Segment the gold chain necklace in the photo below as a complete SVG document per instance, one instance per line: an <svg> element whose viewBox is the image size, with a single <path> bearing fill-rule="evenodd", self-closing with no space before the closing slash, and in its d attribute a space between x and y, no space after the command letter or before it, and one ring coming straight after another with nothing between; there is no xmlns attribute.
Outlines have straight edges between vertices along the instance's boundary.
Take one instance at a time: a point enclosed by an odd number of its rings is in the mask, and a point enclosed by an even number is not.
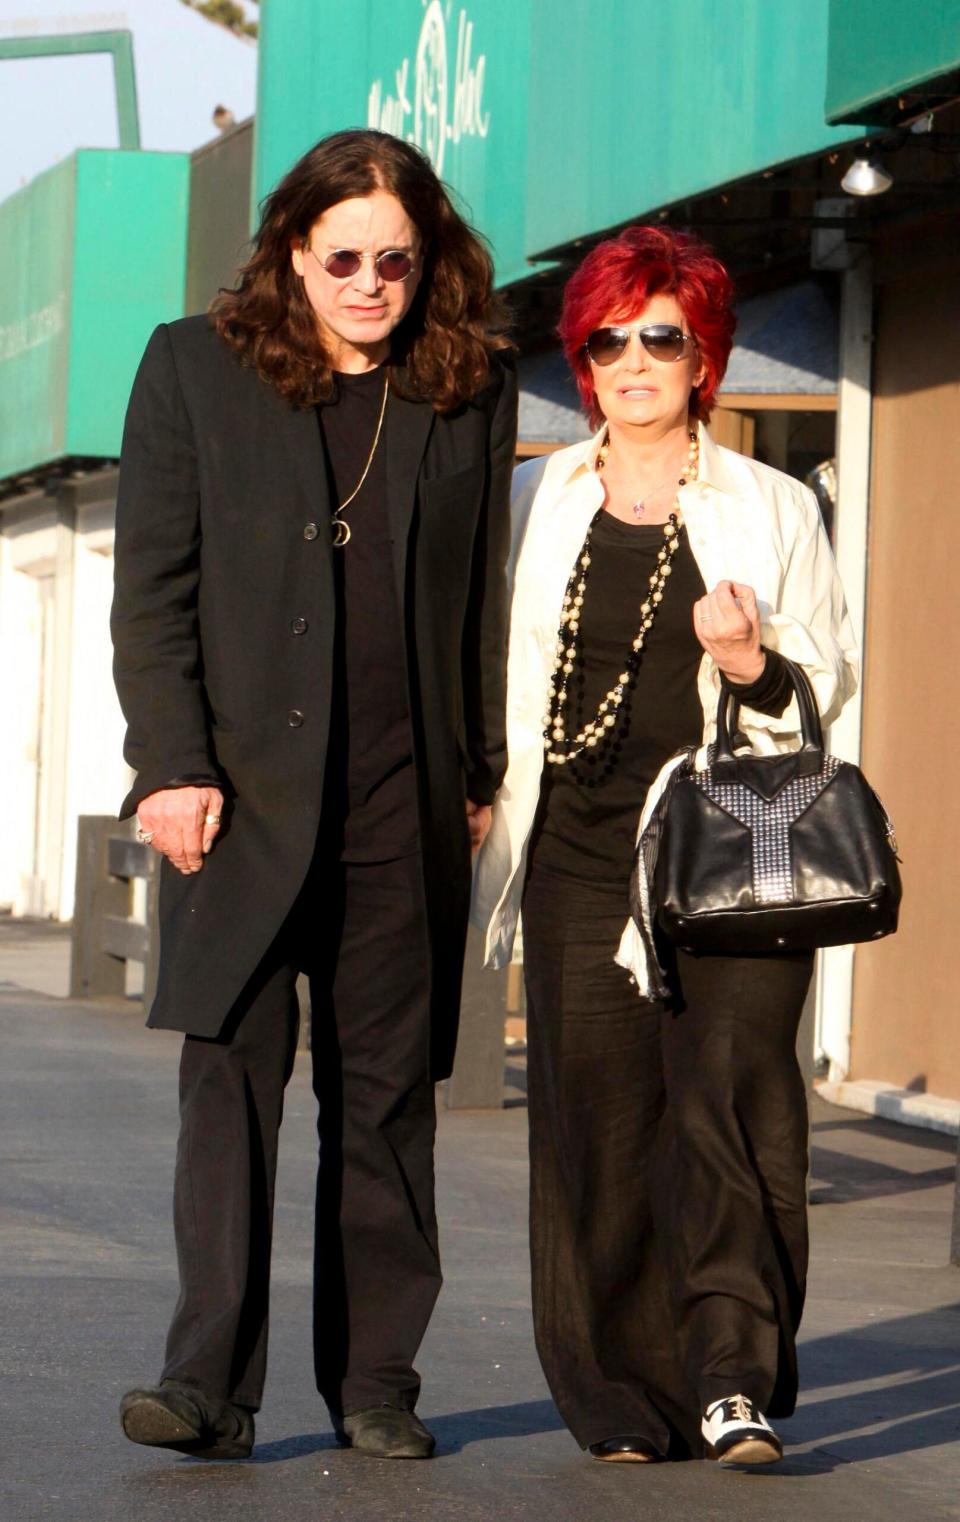
<svg viewBox="0 0 960 1522"><path fill-rule="evenodd" d="M331 518L331 524L333 535L333 546L337 548L345 547L351 537L350 525L341 516L344 511L355 499L361 490L368 475L378 446L385 416L389 391L389 370L386 371L381 408L371 448L361 476L355 488L343 502L339 503Z"/></svg>
<svg viewBox="0 0 960 1522"><path fill-rule="evenodd" d="M591 556L589 550L593 529L605 510L602 506L592 519L567 584L561 613L552 678L549 687L548 711L543 718L543 737L547 763L561 765L574 760L585 750L595 751L613 738L622 704L640 666L643 648L663 598L664 590L672 570L672 561L679 547L683 523L678 500L664 527L664 541L657 553L657 566L648 581L649 591L640 608L640 625L617 681L600 702L595 716L571 738L567 735L565 716L569 684L582 644L580 628ZM684 481L696 478L698 463L697 434L691 434L690 464Z"/></svg>

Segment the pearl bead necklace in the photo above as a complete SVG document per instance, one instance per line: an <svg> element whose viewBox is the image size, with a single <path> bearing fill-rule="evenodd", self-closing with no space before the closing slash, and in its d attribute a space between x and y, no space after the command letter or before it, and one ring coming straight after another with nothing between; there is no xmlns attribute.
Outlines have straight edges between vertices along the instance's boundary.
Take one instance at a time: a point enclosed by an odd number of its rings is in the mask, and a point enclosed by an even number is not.
<svg viewBox="0 0 960 1522"><path fill-rule="evenodd" d="M639 668L645 642L661 602L680 541L682 518L678 501L664 526L664 542L657 554L657 567L649 579L649 592L640 609L640 625L617 681L600 702L595 716L571 739L567 736L564 712L567 703L569 683L581 645L580 626L591 557L589 551L592 532L604 509L600 508L591 521L584 541L568 581L563 601L552 678L549 688L549 711L543 718L546 761L559 766L571 761L587 750L595 750L612 739L622 704ZM698 441L696 433L692 433L687 476L680 479L680 484L696 478L698 462ZM597 460L597 468L602 469L605 452Z"/></svg>

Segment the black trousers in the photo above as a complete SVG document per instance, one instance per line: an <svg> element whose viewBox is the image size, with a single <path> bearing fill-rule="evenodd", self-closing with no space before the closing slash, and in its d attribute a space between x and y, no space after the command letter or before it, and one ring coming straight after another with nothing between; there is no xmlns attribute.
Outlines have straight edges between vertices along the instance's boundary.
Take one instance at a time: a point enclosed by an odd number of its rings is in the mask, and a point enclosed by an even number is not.
<svg viewBox="0 0 960 1522"><path fill-rule="evenodd" d="M169 1333L163 1377L195 1383L210 1393L258 1410L266 1371L270 1258L277 1146L285 1085L291 1074L299 1030L295 981L300 968L311 975L313 1084L318 1099L320 1145L315 1232L314 1356L318 1390L336 1415L384 1403L412 1409L420 1392L415 1357L441 1285L434 1200L434 1087L429 1074L429 965L419 856L383 863L348 866L319 858L291 916L218 1040L185 1038L181 1062L181 1124L176 1171L174 1211L181 1291Z"/></svg>
<svg viewBox="0 0 960 1522"><path fill-rule="evenodd" d="M626 891L578 882L533 866L523 899L524 955L528 1008L528 1094L531 1131L531 1238L534 1321L538 1351L559 1412L582 1447L615 1435L642 1435L665 1457L702 1452L699 1424L704 1407L721 1396L744 1393L773 1417L793 1411L797 1387L795 1338L803 1306L808 1253L806 1218L807 1122L805 1091L795 1053L797 1028L811 973L812 954L741 958L676 956L670 1005L644 1003L613 958L627 916Z"/></svg>

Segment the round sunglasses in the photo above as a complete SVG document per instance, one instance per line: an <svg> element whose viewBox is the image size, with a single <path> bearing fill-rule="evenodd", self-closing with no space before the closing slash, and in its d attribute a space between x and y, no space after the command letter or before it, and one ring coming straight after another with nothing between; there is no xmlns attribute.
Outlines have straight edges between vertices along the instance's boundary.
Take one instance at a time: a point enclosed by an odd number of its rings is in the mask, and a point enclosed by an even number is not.
<svg viewBox="0 0 960 1522"><path fill-rule="evenodd" d="M357 273L365 259L373 259L380 279L386 282L404 281L414 270L414 260L407 252L400 250L387 250L378 254L364 253L346 249L335 249L322 259L309 247L314 257L333 278L340 280L349 278Z"/></svg>
<svg viewBox="0 0 960 1522"><path fill-rule="evenodd" d="M665 362L677 362L683 355L688 343L696 344L696 340L674 324L653 324L637 326L616 325L599 328L590 333L584 343L584 347L591 361L599 366L607 366L613 363L623 355L627 348L631 333L636 333L648 354L654 359Z"/></svg>

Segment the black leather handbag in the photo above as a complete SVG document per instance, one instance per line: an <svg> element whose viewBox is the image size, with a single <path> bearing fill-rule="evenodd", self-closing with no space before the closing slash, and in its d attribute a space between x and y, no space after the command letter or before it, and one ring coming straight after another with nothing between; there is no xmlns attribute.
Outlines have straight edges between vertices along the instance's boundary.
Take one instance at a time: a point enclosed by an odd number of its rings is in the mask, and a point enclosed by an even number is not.
<svg viewBox="0 0 960 1522"><path fill-rule="evenodd" d="M799 751L769 756L734 754L730 735L735 735L740 708L733 690L724 682L720 694L717 739L710 765L697 772L689 761L680 766L662 815L653 874L657 924L669 939L687 951L710 954L744 954L806 949L880 939L896 930L902 891L894 833L887 812L857 766L824 753L822 729L813 691L802 668L787 661L801 716L802 742Z"/></svg>

